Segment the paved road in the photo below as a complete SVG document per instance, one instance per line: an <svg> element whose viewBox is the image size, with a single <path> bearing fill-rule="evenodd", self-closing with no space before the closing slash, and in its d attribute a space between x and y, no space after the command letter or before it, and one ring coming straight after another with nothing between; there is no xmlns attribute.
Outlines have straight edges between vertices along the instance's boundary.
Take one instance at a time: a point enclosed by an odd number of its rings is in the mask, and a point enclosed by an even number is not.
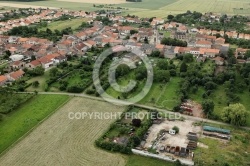
<svg viewBox="0 0 250 166"><path fill-rule="evenodd" d="M156 110L161 112L173 114L173 112L165 109L155 108L157 107L148 106L140 104L136 104L125 101L119 100L111 99L108 101L118 105L134 105L134 106L146 109ZM105 101L104 99L100 97L96 97L84 94L69 93L59 92L38 92L38 94L45 95L56 95L54 94L61 95L65 95L77 97L82 97L95 100L104 101ZM184 115L180 115L186 119L192 120L195 121L199 121L211 123L215 123L215 124L231 126L230 124L225 123L213 120L212 120L196 117ZM240 127L240 128L248 130L250 130L250 127ZM32 92L20 92L23 93L34 93Z"/></svg>

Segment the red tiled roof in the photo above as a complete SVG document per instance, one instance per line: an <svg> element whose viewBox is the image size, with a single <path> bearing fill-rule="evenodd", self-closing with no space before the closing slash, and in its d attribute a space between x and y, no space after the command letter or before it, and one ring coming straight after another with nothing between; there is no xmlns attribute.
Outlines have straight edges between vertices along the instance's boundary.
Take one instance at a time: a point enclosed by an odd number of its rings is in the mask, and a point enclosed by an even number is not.
<svg viewBox="0 0 250 166"><path fill-rule="evenodd" d="M6 76L2 75L0 75L0 83L3 83L7 81L8 79Z"/></svg>
<svg viewBox="0 0 250 166"><path fill-rule="evenodd" d="M205 41L199 40L201 41L197 41L196 44L207 45L211 45L213 44L209 41Z"/></svg>
<svg viewBox="0 0 250 166"><path fill-rule="evenodd" d="M14 79L15 80L19 79L19 78L25 74L24 71L20 70L18 70L18 71L10 73L10 77Z"/></svg>
<svg viewBox="0 0 250 166"><path fill-rule="evenodd" d="M35 60L29 63L36 67L37 66L41 65L40 61L39 60Z"/></svg>

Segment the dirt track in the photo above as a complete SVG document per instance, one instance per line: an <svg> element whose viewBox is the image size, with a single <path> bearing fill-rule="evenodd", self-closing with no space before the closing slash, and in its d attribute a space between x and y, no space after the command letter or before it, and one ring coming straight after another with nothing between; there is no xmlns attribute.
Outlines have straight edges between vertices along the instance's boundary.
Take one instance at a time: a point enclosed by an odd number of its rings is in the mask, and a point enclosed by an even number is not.
<svg viewBox="0 0 250 166"><path fill-rule="evenodd" d="M81 120L70 120L68 117L69 112L109 112L122 111L123 108L103 102L81 98L74 98L39 126L25 138L18 143L16 145L0 158L0 165L22 166L23 165L51 165L55 166L57 165L64 166L73 165L96 166L123 166L126 162L124 158L120 155L106 152L99 149L94 146L94 141L101 136L104 131L106 131L109 126L114 120L90 120L89 118Z"/></svg>

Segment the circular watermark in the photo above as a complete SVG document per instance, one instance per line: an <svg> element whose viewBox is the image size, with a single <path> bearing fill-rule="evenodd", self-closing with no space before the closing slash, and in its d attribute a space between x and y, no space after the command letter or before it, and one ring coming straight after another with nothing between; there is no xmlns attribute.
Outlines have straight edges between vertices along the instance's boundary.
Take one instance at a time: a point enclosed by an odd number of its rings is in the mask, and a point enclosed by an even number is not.
<svg viewBox="0 0 250 166"><path fill-rule="evenodd" d="M99 55L94 65L93 76L93 82L97 92L98 92L103 99L111 103L121 105L130 105L138 102L144 98L148 93L153 83L153 68L149 59L146 54L145 54L140 50L137 48L130 49L120 45L112 48L107 49ZM141 91L136 95L130 98L125 99L123 100L119 100L108 94L102 87L100 77L100 71L102 64L107 57L115 53L119 53L120 52L124 52L128 53L129 52L140 59L142 61L146 68L147 72L147 79L145 84ZM136 68L136 67L133 62L134 61L129 58L125 59L127 60L116 58L118 59L113 59L113 61L110 66L108 74L108 79L109 83L113 89L119 92L126 93L130 92L137 85L136 81L132 80L130 80L128 85L124 86L119 85L116 80L116 70L119 65L123 64L127 65L131 69Z"/></svg>

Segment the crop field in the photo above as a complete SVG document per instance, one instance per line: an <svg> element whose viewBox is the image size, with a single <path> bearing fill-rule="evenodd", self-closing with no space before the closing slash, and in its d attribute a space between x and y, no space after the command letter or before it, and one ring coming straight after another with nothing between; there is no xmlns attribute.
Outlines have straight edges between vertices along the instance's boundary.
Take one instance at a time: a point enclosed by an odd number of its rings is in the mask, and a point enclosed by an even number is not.
<svg viewBox="0 0 250 166"><path fill-rule="evenodd" d="M185 12L188 10L192 11L205 12L213 12L231 14L243 14L247 15L250 14L250 4L249 0L211 0L207 1L199 0L153 0L155 1L149 0L142 0L142 2L133 3L131 2L128 3L124 0L106 0L102 1L96 0L46 0L48 1L18 2L14 2L4 1L0 3L0 6L23 7L32 7L30 6L36 7L40 6L45 7L64 8L74 10L80 10L93 11L101 9L93 7L93 4L112 4L118 7L123 7L129 9L124 11L124 15L129 14L136 15L142 17L163 17L161 18L167 17L168 14L176 14ZM21 4L21 6L18 5Z"/></svg>
<svg viewBox="0 0 250 166"><path fill-rule="evenodd" d="M0 153L1 153L7 148L21 137L32 128L36 125L42 120L56 110L57 108L68 100L68 96L50 95L39 95L34 97L19 107L19 108L12 112L6 115L2 121L0 121L0 131L1 135L0 140ZM1 165L7 165L5 164L0 164Z"/></svg>
<svg viewBox="0 0 250 166"><path fill-rule="evenodd" d="M87 118L78 120L69 118L69 113L83 112L92 113L97 112L101 113L108 112L121 112L125 109L105 102L103 102L80 98L74 98L62 107L28 135L0 158L0 165L73 165L81 165L96 166L100 165L107 166L124 166L126 162L125 158L119 154L112 154L97 148L94 145L94 141L102 135L107 130L109 126L116 119L102 119L104 120Z"/></svg>

